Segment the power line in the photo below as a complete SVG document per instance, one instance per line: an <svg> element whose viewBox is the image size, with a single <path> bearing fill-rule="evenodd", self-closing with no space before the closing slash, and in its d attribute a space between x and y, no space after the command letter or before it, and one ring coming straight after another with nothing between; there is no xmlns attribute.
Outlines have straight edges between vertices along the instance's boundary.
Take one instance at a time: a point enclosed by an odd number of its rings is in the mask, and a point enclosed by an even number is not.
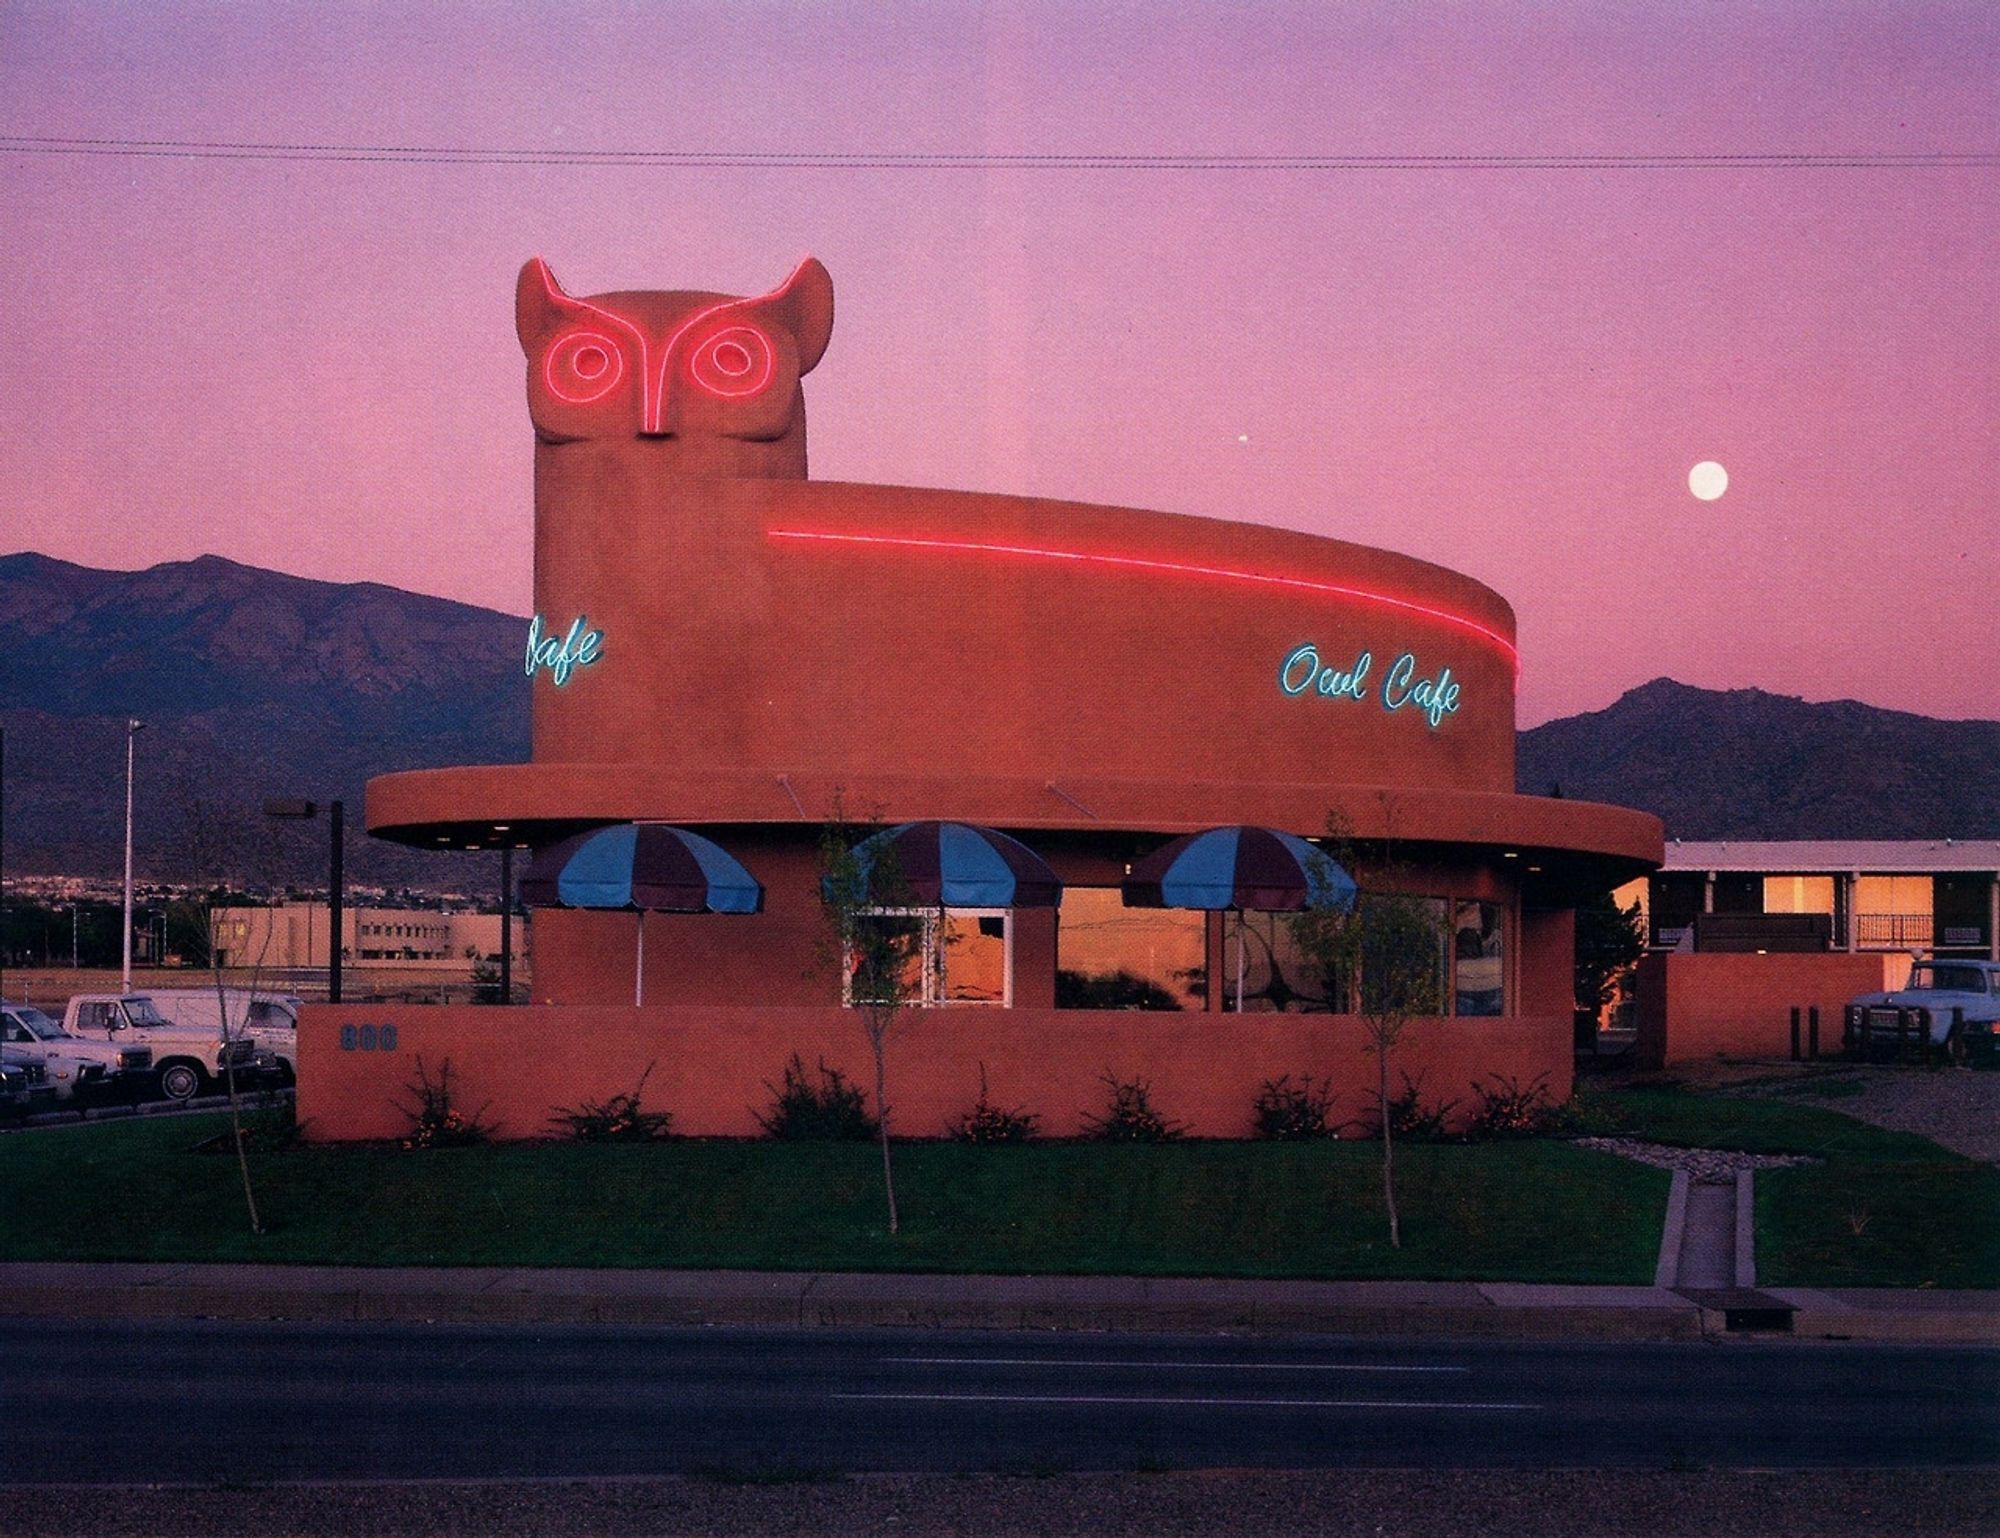
<svg viewBox="0 0 2000 1538"><path fill-rule="evenodd" d="M1034 154L868 151L585 150L551 146L508 147L102 138L0 135L0 153L50 156L496 166L587 166L677 169L1000 170L1236 172L1533 171L1928 169L1985 169L2000 167L2000 151L1944 152L1353 155L1333 154L1142 154L1062 153Z"/></svg>

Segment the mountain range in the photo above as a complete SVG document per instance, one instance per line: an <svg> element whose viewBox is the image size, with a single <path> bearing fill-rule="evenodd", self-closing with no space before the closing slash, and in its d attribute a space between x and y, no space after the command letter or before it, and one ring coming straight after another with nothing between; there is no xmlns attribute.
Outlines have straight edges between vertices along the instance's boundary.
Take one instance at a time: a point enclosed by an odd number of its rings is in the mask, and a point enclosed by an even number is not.
<svg viewBox="0 0 2000 1538"><path fill-rule="evenodd" d="M134 865L166 879L195 859L224 867L199 874L226 879L229 863L285 868L281 878L325 884L328 823L273 825L255 814L265 798L342 799L348 812L348 876L355 882L463 891L473 859L408 850L361 835L363 788L369 776L398 769L528 758L529 683L519 659L526 622L497 612L374 584L336 584L281 574L209 556L134 572L96 570L25 552L0 558L0 724L6 728L6 867L11 872L104 876L123 868L126 720L146 722L135 740Z"/></svg>
<svg viewBox="0 0 2000 1538"><path fill-rule="evenodd" d="M213 555L134 572L96 570L27 552L0 558L0 725L6 729L5 866L11 872L111 876L122 866L125 720L147 723L136 738L135 861L142 874L182 875L192 853L214 854L218 824L276 880L324 881L325 823L272 825L253 811L267 797L345 800L351 880L442 891L491 884L469 869L480 857L423 854L361 835L363 786L369 776L403 768L526 760L530 689L520 659L526 619L379 585L326 583L249 567ZM1518 788L1642 808L1663 816L1670 835L1688 838L1907 838L2000 836L2000 721L1942 721L1846 701L1818 704L1756 690L1706 691L1661 678L1629 692L1607 709L1550 722L1519 736Z"/></svg>
<svg viewBox="0 0 2000 1538"><path fill-rule="evenodd" d="M1669 836L1698 840L2000 838L2000 721L1947 721L1845 701L1815 703L1753 689L1709 692L1661 678L1629 691L1605 710L1554 720L1518 736L1517 785L1525 794L1551 794L1642 808L1664 818Z"/></svg>

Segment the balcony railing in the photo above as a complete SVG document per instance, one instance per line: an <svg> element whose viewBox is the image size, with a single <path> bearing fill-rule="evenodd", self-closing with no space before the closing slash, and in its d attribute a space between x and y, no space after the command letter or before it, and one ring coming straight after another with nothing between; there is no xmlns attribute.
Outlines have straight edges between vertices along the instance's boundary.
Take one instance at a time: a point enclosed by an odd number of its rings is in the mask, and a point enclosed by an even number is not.
<svg viewBox="0 0 2000 1538"><path fill-rule="evenodd" d="M1862 913L1854 915L1856 949L1893 951L1914 949L1985 950L1990 939L1983 925L1937 925L1931 913ZM1658 925L1651 930L1651 944L1654 949L1674 949L1681 943L1691 927ZM1837 923L1832 938L1833 949L1844 949L1847 942Z"/></svg>
<svg viewBox="0 0 2000 1538"><path fill-rule="evenodd" d="M1914 914L1892 913L1856 913L1854 917L1856 945L1862 949L1892 949L1929 948L1933 942L1933 917L1930 913ZM1967 943L1979 943L1976 937Z"/></svg>

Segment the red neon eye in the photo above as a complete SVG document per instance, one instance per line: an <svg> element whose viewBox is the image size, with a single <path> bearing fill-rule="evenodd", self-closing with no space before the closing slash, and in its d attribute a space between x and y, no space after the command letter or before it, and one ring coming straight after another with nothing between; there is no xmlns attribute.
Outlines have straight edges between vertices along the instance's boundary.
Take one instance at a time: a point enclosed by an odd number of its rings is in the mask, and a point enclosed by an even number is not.
<svg viewBox="0 0 2000 1538"><path fill-rule="evenodd" d="M733 398L757 394L769 385L775 372L776 350L768 336L753 327L738 325L716 332L699 343L689 356L689 370L696 383L714 395Z"/></svg>
<svg viewBox="0 0 2000 1538"><path fill-rule="evenodd" d="M579 330L566 333L549 348L545 358L544 377L550 392L563 401L579 405L600 399L618 385L625 371L623 352L615 341L600 333Z"/></svg>

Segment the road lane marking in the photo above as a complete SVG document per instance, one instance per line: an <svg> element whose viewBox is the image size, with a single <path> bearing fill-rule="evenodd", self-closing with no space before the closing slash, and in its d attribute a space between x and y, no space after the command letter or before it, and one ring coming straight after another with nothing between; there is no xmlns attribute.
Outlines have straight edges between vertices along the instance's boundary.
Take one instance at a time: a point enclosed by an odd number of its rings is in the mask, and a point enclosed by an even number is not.
<svg viewBox="0 0 2000 1538"><path fill-rule="evenodd" d="M909 1365L1036 1366L1099 1368L1162 1368L1176 1370L1249 1370L1264 1371L1446 1374L1470 1372L1469 1366L1455 1366L1258 1362L1194 1362L1099 1359L958 1357L938 1356L887 1356L878 1359L882 1362Z"/></svg>
<svg viewBox="0 0 2000 1538"><path fill-rule="evenodd" d="M834 1392L827 1397L843 1400L927 1402L932 1403L1006 1403L1029 1404L1356 1409L1405 1409L1451 1411L1530 1411L1541 1407L1531 1403L1242 1398L1238 1397L1201 1396L1055 1395L899 1392Z"/></svg>

